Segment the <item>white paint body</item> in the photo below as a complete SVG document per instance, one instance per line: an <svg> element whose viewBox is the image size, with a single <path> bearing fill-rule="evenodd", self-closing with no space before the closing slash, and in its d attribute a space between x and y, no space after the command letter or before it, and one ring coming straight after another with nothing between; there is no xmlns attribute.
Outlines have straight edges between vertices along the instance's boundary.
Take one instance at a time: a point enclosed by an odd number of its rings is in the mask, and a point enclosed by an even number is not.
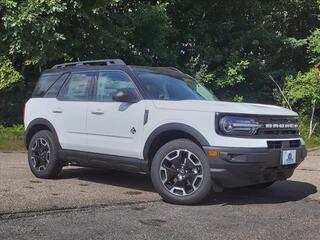
<svg viewBox="0 0 320 240"><path fill-rule="evenodd" d="M74 150L138 158L142 159L144 146L148 138L153 131L162 125L168 123L182 123L195 129L204 136L211 146L224 147L234 147L267 148L267 140L274 140L272 139L264 139L236 138L220 136L215 131L215 113L231 113L254 114L280 116L297 116L296 112L280 107L268 105L241 103L234 103L218 101L210 101L188 100L181 101L143 100L133 104L114 102L67 101L62 101L55 98L32 98L26 103L25 114L25 128L27 128L31 121L38 118L43 118L49 121L53 126L57 133L59 141L63 149ZM144 114L145 110L149 110L148 122L144 125ZM134 127L135 133L131 133ZM303 145L303 139L300 139Z"/></svg>

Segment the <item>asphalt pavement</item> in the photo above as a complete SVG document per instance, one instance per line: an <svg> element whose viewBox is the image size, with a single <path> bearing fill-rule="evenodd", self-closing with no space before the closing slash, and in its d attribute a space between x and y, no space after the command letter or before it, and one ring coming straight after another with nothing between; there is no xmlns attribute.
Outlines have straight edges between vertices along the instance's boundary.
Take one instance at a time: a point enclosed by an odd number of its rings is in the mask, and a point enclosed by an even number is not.
<svg viewBox="0 0 320 240"><path fill-rule="evenodd" d="M149 176L140 174L131 174L105 170L70 167L65 168L60 178L55 180L44 180L33 177L27 165L26 153L0 153L0 239L133 239L320 239L320 195L318 191L320 187L320 150L309 152L308 158L302 163L289 180L276 183L267 190L234 189L219 193L212 193L206 201L200 205L194 206L181 206L165 203L153 189Z"/></svg>

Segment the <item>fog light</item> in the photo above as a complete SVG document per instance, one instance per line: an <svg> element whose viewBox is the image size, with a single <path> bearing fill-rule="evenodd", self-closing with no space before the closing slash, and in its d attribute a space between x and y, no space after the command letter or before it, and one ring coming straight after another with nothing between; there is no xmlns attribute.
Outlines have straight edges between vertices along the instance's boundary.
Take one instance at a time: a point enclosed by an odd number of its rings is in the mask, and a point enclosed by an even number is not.
<svg viewBox="0 0 320 240"><path fill-rule="evenodd" d="M209 157L210 156L214 157L218 156L219 152L216 150L208 150L207 152Z"/></svg>

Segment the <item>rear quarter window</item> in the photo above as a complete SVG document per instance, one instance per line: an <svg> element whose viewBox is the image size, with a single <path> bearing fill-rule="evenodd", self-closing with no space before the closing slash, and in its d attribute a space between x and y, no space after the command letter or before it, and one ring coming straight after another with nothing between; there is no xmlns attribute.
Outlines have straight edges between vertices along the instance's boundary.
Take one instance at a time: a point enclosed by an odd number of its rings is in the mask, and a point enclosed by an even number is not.
<svg viewBox="0 0 320 240"><path fill-rule="evenodd" d="M62 74L43 74L38 81L32 95L32 97L40 97L44 96L44 95L47 91L61 75Z"/></svg>
<svg viewBox="0 0 320 240"><path fill-rule="evenodd" d="M47 91L45 95L43 96L49 98L53 98L57 97L58 94L62 86L68 77L69 75L69 73L65 73L56 80Z"/></svg>

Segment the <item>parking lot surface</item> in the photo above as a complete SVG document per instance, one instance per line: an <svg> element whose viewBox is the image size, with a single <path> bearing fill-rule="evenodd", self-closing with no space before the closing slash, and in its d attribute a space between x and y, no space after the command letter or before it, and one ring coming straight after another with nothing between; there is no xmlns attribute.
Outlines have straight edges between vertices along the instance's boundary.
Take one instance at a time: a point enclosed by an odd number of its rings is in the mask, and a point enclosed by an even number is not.
<svg viewBox="0 0 320 240"><path fill-rule="evenodd" d="M153 189L149 175L132 174L110 171L72 167L65 168L60 178L55 180L44 180L33 177L27 165L26 153L0 153L0 239L281 239L319 239L320 219L320 195L318 191L320 187L320 150L309 152L308 158L299 167L288 181L279 182L265 190L250 190L245 188L229 190L222 193L212 193L206 202L197 206L179 206L165 203Z"/></svg>

